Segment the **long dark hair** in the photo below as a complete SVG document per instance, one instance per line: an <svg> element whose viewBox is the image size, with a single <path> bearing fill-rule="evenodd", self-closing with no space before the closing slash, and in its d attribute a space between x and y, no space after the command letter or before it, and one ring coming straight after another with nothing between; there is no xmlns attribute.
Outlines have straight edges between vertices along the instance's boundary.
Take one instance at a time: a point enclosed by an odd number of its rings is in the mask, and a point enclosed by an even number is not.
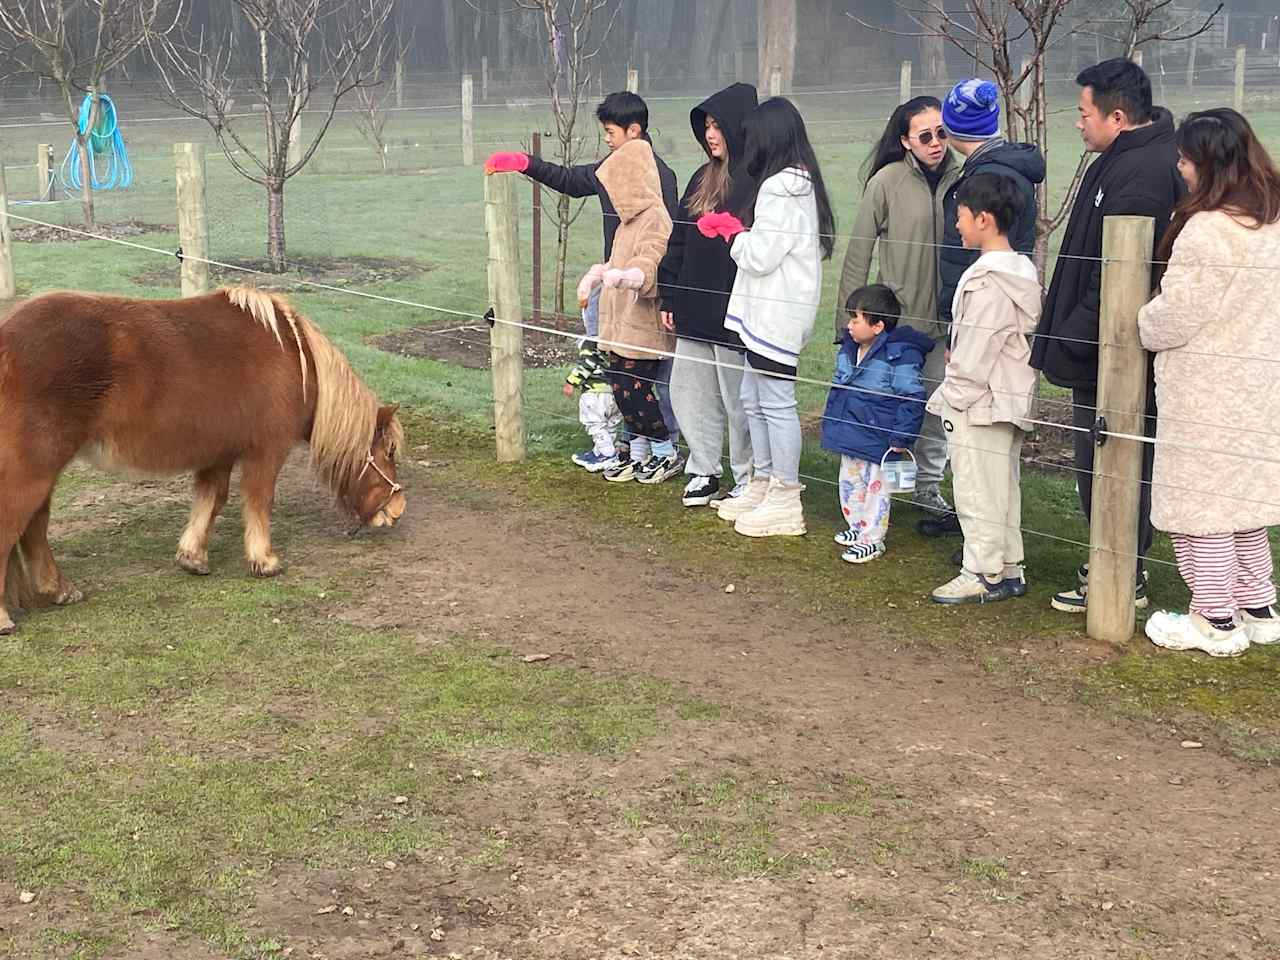
<svg viewBox="0 0 1280 960"><path fill-rule="evenodd" d="M1189 114L1177 130L1176 141L1178 150L1196 169L1197 185L1175 208L1170 225L1162 241L1159 260L1168 260L1174 241L1192 215L1201 212L1219 210L1254 221L1258 226L1280 222L1280 170L1259 141L1247 120L1239 113L1229 108L1215 108Z"/></svg>
<svg viewBox="0 0 1280 960"><path fill-rule="evenodd" d="M902 139L908 135L911 119L929 110L942 110L942 103L934 96L917 96L896 107L889 118L882 135L862 165L860 176L865 186L870 179L885 166L903 160L908 150L902 145Z"/></svg>
<svg viewBox="0 0 1280 960"><path fill-rule="evenodd" d="M775 97L761 103L745 120L743 126L745 135L744 170L752 182L751 194L738 214L745 225L750 226L753 220L755 203L762 183L771 176L791 167L802 169L811 183L818 210L820 243L824 260L831 257L834 245L835 219L818 163L801 116L795 106L786 98Z"/></svg>

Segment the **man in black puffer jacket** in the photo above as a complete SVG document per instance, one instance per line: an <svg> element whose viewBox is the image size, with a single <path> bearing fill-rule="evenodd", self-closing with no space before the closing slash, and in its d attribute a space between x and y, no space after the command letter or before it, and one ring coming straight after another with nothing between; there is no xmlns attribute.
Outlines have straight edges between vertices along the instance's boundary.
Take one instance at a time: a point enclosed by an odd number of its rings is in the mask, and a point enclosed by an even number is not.
<svg viewBox="0 0 1280 960"><path fill-rule="evenodd" d="M1154 217L1156 228L1152 258L1185 187L1178 172L1174 125L1169 111L1152 106L1151 82L1141 68L1127 59L1113 59L1088 68L1076 78L1081 90L1077 124L1087 150L1100 154L1085 173L1071 213L1032 350L1031 362L1051 383L1073 389L1073 425L1091 429L1096 418L1103 220L1110 216ZM1077 484L1084 514L1090 517L1094 442L1092 434L1077 431L1073 434ZM1153 446L1145 443L1139 523L1139 555L1145 555L1154 539L1150 519L1150 486ZM1051 605L1062 612L1084 613L1087 605L1087 566L1079 568L1079 585L1055 595ZM1155 415L1154 379L1148 374L1146 434L1154 437ZM1136 606L1147 606L1144 568L1139 558ZM1158 271L1153 271L1153 288L1158 280Z"/></svg>
<svg viewBox="0 0 1280 960"><path fill-rule="evenodd" d="M938 313L940 322L949 330L952 319L952 303L960 278L978 258L980 251L964 249L957 225L958 205L955 198L960 185L975 173L993 173L1008 177L1017 185L1022 201L1019 217L1009 233L1010 243L1017 252L1031 256L1035 243L1038 211L1036 189L1045 179L1046 167L1042 151L1033 145L1008 141L999 135L999 88L992 82L973 78L955 85L943 101L942 119L952 146L965 157L960 176L945 193L943 204L944 229L939 257ZM957 516L940 496L935 494L937 502L932 504L913 497L913 502L937 514L919 521L917 531L927 536L960 535L961 529ZM939 385L926 383L926 389L931 391Z"/></svg>

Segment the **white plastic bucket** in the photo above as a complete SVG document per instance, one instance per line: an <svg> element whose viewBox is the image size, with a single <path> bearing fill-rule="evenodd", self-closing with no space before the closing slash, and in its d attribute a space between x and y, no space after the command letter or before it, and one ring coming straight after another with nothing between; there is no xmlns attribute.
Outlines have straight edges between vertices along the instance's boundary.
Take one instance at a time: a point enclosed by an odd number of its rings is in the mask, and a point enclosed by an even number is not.
<svg viewBox="0 0 1280 960"><path fill-rule="evenodd" d="M906 459L888 460L890 454L895 452L890 450L885 453L881 461L882 481L887 493L891 494L912 493L916 488L917 464L914 455L910 450L906 450Z"/></svg>

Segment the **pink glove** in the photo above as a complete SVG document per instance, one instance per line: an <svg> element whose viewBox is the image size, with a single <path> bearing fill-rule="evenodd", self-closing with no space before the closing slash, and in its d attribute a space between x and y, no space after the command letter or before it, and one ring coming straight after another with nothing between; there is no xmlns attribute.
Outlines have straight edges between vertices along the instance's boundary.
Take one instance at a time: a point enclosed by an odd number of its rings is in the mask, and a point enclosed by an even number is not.
<svg viewBox="0 0 1280 960"><path fill-rule="evenodd" d="M487 159L484 168L486 174L514 172L523 173L528 169L530 159L527 154L514 152L496 152Z"/></svg>
<svg viewBox="0 0 1280 960"><path fill-rule="evenodd" d="M634 290L640 289L644 282L644 272L639 266L626 269L609 268L604 274L603 279L604 286L612 288L623 287Z"/></svg>
<svg viewBox="0 0 1280 960"><path fill-rule="evenodd" d="M580 308L585 308L589 300L591 291L594 286L602 281L606 268L606 264L594 264L581 279L577 287L577 297Z"/></svg>
<svg viewBox="0 0 1280 960"><path fill-rule="evenodd" d="M737 234L743 232L745 228L739 219L731 213L723 212L711 212L701 216L696 223L697 229L706 237L720 236L727 241Z"/></svg>

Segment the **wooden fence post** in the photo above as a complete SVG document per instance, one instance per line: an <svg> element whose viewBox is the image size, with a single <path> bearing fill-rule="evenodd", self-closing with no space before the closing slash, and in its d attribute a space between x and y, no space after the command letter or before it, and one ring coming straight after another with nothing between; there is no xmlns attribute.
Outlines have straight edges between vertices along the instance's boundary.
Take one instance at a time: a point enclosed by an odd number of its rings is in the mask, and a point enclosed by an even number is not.
<svg viewBox="0 0 1280 960"><path fill-rule="evenodd" d="M39 144L37 148L38 196L40 200L53 200L51 185L53 173L52 146L48 144Z"/></svg>
<svg viewBox="0 0 1280 960"><path fill-rule="evenodd" d="M1247 51L1245 46L1236 47L1235 65L1234 108L1238 113L1243 113L1244 107L1246 64Z"/></svg>
<svg viewBox="0 0 1280 960"><path fill-rule="evenodd" d="M405 66L403 54L397 56L395 63L394 82L394 86L395 106L402 109L404 105L404 82Z"/></svg>
<svg viewBox="0 0 1280 960"><path fill-rule="evenodd" d="M647 92L651 89L652 81L650 51L645 50L642 55L642 61L643 71L641 80Z"/></svg>
<svg viewBox="0 0 1280 960"><path fill-rule="evenodd" d="M781 67L775 66L771 68L769 76L769 95L772 97L777 97L781 95L782 91L782 71Z"/></svg>
<svg viewBox="0 0 1280 960"><path fill-rule="evenodd" d="M1187 71L1185 81L1185 92L1190 95L1194 93L1195 79L1195 70L1197 51L1197 38L1193 37L1189 42Z"/></svg>
<svg viewBox="0 0 1280 960"><path fill-rule="evenodd" d="M638 73L637 69L629 68L626 75L626 90L633 93L638 93L638 88L639 84Z"/></svg>
<svg viewBox="0 0 1280 960"><path fill-rule="evenodd" d="M1101 308L1100 312L1097 416L1105 419L1106 431L1142 437L1147 393L1147 359L1138 335L1137 312L1150 296L1154 220L1144 217L1106 217L1104 221ZM1093 472L1087 619L1087 633L1093 638L1119 644L1131 638L1136 625L1135 598L1139 516L1144 442L1099 435Z"/></svg>
<svg viewBox="0 0 1280 960"><path fill-rule="evenodd" d="M486 55L481 58L481 103L487 103L489 99L490 73L489 70L489 59Z"/></svg>
<svg viewBox="0 0 1280 960"><path fill-rule="evenodd" d="M205 185L205 167L203 146L195 143L174 143L178 215L179 243L184 255L181 264L181 292L184 297L197 296L210 290L209 252L209 237Z"/></svg>
<svg viewBox="0 0 1280 960"><path fill-rule="evenodd" d="M542 320L542 204L541 185L530 177L532 188L532 317L534 324L540 324ZM532 135L531 142L532 156L540 159L542 134L536 130Z"/></svg>
<svg viewBox="0 0 1280 960"><path fill-rule="evenodd" d="M0 163L0 300L12 299L16 294L16 283L12 255L13 246L7 211L7 191L3 165Z"/></svg>
<svg viewBox="0 0 1280 960"><path fill-rule="evenodd" d="M523 319L520 298L520 271L518 237L518 210L515 197L515 177L485 176L485 219L489 245L488 264L488 286L490 303L496 319L491 329L491 368L493 387L496 454L500 462L519 461L525 459L525 438L522 404L523 372L523 328L519 325Z"/></svg>
<svg viewBox="0 0 1280 960"><path fill-rule="evenodd" d="M473 99L474 93L473 78L472 74L464 74L461 81L462 117L462 158L464 166L474 166L474 106Z"/></svg>
<svg viewBox="0 0 1280 960"><path fill-rule="evenodd" d="M904 103L911 98L912 92L912 61L903 59L900 69L899 102Z"/></svg>
<svg viewBox="0 0 1280 960"><path fill-rule="evenodd" d="M1024 57L1021 62L1020 69L1025 75L1018 90L1017 98L1020 108L1024 111L1030 112L1035 87L1034 62L1033 57ZM1030 117L1028 116L1027 124L1030 128ZM1011 128L1009 136L1013 136Z"/></svg>

